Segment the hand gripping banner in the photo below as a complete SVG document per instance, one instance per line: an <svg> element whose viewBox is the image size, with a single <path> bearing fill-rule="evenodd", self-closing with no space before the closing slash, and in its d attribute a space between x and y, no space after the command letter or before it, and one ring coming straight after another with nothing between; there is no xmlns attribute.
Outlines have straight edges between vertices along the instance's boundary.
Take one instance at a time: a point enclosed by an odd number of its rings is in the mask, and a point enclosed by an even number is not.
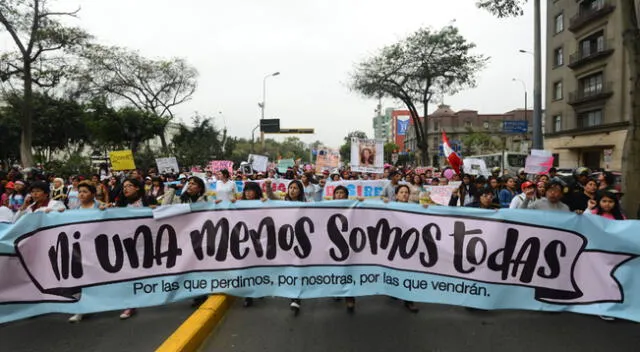
<svg viewBox="0 0 640 352"><path fill-rule="evenodd" d="M89 304L101 295L121 295L125 306L141 306L165 303L207 293L225 293L242 296L276 296L305 298L386 294L416 301L453 304L485 308L560 309L595 314L603 313L601 303L628 305L627 297L635 287L630 277L616 275L621 267L635 268L640 242L628 234L640 232L638 221L611 221L595 216L516 210L492 211L435 206L425 209L417 205L395 203L339 201L305 204L269 201L265 203L249 201L232 204L197 204L171 217L154 217L149 209L111 209L104 211L72 211L60 214L32 214L6 230L0 239L0 249L12 244L16 252L0 255L0 310L17 303L40 304L43 311L95 311L124 308L112 305ZM62 303L65 308L56 305L45 309L47 303ZM623 315L628 319L640 320L640 317ZM546 224L538 224L543 216Z"/></svg>

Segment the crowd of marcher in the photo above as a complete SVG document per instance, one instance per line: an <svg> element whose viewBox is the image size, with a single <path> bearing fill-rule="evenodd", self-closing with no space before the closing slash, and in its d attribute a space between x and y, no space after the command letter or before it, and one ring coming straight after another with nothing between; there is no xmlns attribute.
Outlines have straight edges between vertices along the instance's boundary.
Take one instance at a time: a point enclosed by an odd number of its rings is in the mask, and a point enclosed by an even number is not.
<svg viewBox="0 0 640 352"><path fill-rule="evenodd" d="M197 175L186 169L179 173L161 174L152 168L146 171L115 172L104 168L94 175L56 175L42 170L13 168L8 171L0 171L0 222L14 222L26 213L89 209L105 209L111 207L155 207L161 205L202 202L237 201L267 199L297 202L323 201L323 189L328 182L346 180L391 180L382 191L381 199L387 202L397 202L431 204L426 186L458 185L452 193L448 205L492 209L502 208L551 210L603 216L608 219L620 220L627 219L619 201L623 194L616 188L614 175L607 172L600 173L598 178L593 178L590 170L583 167L575 169L572 177L560 177L555 168L543 175L527 175L522 168L513 176L497 168L492 169L490 176L459 175L449 169L385 167L383 174L354 173L347 168L315 173L309 167L292 167L281 173L275 168L264 173L221 170L214 172L207 170ZM284 194L274 194L269 184L278 178L291 180ZM348 199L350 195L347 187L337 186L333 193L333 199ZM346 297L346 304L349 311L355 310L355 297ZM301 308L301 300L293 299L289 306L297 313ZM135 309L127 309L119 316L125 320L135 314ZM414 303L406 301L404 305L411 312L419 311ZM208 184L215 184L215 195L208 195ZM264 194L257 180L264 180L267 185ZM245 181L240 193L234 181ZM83 316L78 314L69 319L73 322L80 321ZM250 298L246 298L243 305L250 306L255 302ZM200 304L207 297L199 297L193 304Z"/></svg>

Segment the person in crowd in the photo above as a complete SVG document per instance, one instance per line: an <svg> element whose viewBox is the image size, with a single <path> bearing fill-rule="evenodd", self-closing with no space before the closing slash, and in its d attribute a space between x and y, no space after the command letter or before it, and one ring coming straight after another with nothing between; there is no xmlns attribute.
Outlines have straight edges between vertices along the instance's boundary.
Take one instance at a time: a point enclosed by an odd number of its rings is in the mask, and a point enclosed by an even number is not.
<svg viewBox="0 0 640 352"><path fill-rule="evenodd" d="M75 175L72 179L72 184L67 188L66 197L66 205L68 209L75 209L79 203L78 196L78 185L80 182L80 177L76 176Z"/></svg>
<svg viewBox="0 0 640 352"><path fill-rule="evenodd" d="M536 182L541 182L548 183L550 180L549 176L545 174L541 174L543 175L538 175Z"/></svg>
<svg viewBox="0 0 640 352"><path fill-rule="evenodd" d="M13 182L9 181L4 185L4 191L0 197L0 206L5 206L8 210L12 210L8 208L9 203L9 199L11 195L14 191L15 190L15 186Z"/></svg>
<svg viewBox="0 0 640 352"><path fill-rule="evenodd" d="M144 186L145 194L149 195L149 192L152 186L152 177L148 176L146 178L145 176Z"/></svg>
<svg viewBox="0 0 640 352"><path fill-rule="evenodd" d="M204 180L196 176L192 176L188 178L186 190L179 195L177 195L175 187L169 187L164 195L162 203L163 205L176 204L182 204L202 202L208 202ZM146 195L150 199L157 199L152 195Z"/></svg>
<svg viewBox="0 0 640 352"><path fill-rule="evenodd" d="M531 191L527 194L525 199L520 206L521 209L551 210L558 211L570 211L569 207L561 201L563 194L563 187L561 183L552 180L547 186L546 189L545 197L537 200L535 198L535 191Z"/></svg>
<svg viewBox="0 0 640 352"><path fill-rule="evenodd" d="M75 209L94 209L105 208L105 204L97 199L97 188L93 182L83 181L78 184L78 199L79 201Z"/></svg>
<svg viewBox="0 0 640 352"><path fill-rule="evenodd" d="M318 192L316 192L315 196L314 201L318 202L323 200L324 187L326 186L326 182L327 182L325 178L323 178L318 181Z"/></svg>
<svg viewBox="0 0 640 352"><path fill-rule="evenodd" d="M579 204L576 200L584 193L584 187L589 179L591 172L588 168L584 167L579 167L574 170L573 175L574 179L572 185L570 186L563 199L563 202L568 205L571 211L583 210L586 208L579 209L575 207Z"/></svg>
<svg viewBox="0 0 640 352"><path fill-rule="evenodd" d="M440 184L440 179L436 177L435 177L433 178L432 178L430 183L432 187L433 186L439 186Z"/></svg>
<svg viewBox="0 0 640 352"><path fill-rule="evenodd" d="M499 194L501 190L499 178L492 175L488 179L488 185L493 191L493 201L495 205L500 206L499 201Z"/></svg>
<svg viewBox="0 0 640 352"><path fill-rule="evenodd" d="M396 189L402 177L401 173L398 171L392 171L389 175L390 182L383 188L381 195L381 199L387 201L396 201Z"/></svg>
<svg viewBox="0 0 640 352"><path fill-rule="evenodd" d="M425 187L424 189L423 181L421 176L417 174L413 174L411 178L409 186L410 188L410 202L415 203L419 203L420 201L420 195L425 192Z"/></svg>
<svg viewBox="0 0 640 352"><path fill-rule="evenodd" d="M518 189L518 188L521 184L527 180L527 177L526 172L524 168L520 168L518 171L517 178L515 179L516 183L515 188Z"/></svg>
<svg viewBox="0 0 640 352"><path fill-rule="evenodd" d="M116 207L123 207L132 208L147 207L154 208L157 206L157 202L154 198L145 196L144 185L138 178L127 178L122 184L122 194L116 198ZM120 319L124 320L128 319L137 312L135 308L126 308L120 315Z"/></svg>
<svg viewBox="0 0 640 352"><path fill-rule="evenodd" d="M522 193L518 194L519 195L514 196L509 206L510 209L520 209L520 206L524 201L528 194L534 194L536 198L533 200L537 200L537 196L536 187L532 181L526 181L521 184L521 189ZM529 202L530 206L536 202Z"/></svg>
<svg viewBox="0 0 640 352"><path fill-rule="evenodd" d="M472 203L477 200L477 190L472 180L470 175L464 174L462 181L458 189L453 192L449 202L449 206L456 206L458 201L460 206L466 206Z"/></svg>
<svg viewBox="0 0 640 352"><path fill-rule="evenodd" d="M13 211L6 206L5 204L0 204L0 223L12 223L15 215Z"/></svg>
<svg viewBox="0 0 640 352"><path fill-rule="evenodd" d="M62 202L66 202L67 193L67 189L64 184L64 182L62 178L54 178L53 181L51 189L51 199L57 200Z"/></svg>
<svg viewBox="0 0 640 352"><path fill-rule="evenodd" d="M317 193L321 192L320 188L316 184L312 183L313 174L310 172L305 172L301 177L301 181L303 186L303 190L305 197L306 201L315 201Z"/></svg>
<svg viewBox="0 0 640 352"><path fill-rule="evenodd" d="M594 200L596 197L596 193L598 189L598 186L595 179L591 178L586 183L583 188L583 192L579 194L575 194L573 198L573 204L569 207L575 210L573 211L581 215L587 208L590 200Z"/></svg>
<svg viewBox="0 0 640 352"><path fill-rule="evenodd" d="M334 190L333 196L333 200L345 200L349 199L349 192L347 188L341 185L338 185ZM355 311L355 305L356 301L355 297L350 296L352 297L345 297L345 299L347 311L351 313ZM364 200L363 197L362 200Z"/></svg>
<svg viewBox="0 0 640 352"><path fill-rule="evenodd" d="M260 186L257 182L250 181L245 183L242 193L241 200L267 200L263 197L263 193ZM251 307L254 303L254 299L251 297L245 297L243 301L243 307ZM269 188L271 182L269 181Z"/></svg>
<svg viewBox="0 0 640 352"><path fill-rule="evenodd" d="M115 176L111 176L109 179L108 183L107 188L109 194L108 196L110 203L114 203L117 201L117 197L121 194L122 188L119 179Z"/></svg>
<svg viewBox="0 0 640 352"><path fill-rule="evenodd" d="M598 177L599 187L600 190L607 190L614 189L615 180L615 176L610 172L607 171L600 173Z"/></svg>
<svg viewBox="0 0 640 352"><path fill-rule="evenodd" d="M294 202L306 202L303 184L298 180L292 180L288 185L286 194L284 200ZM279 197L274 194L271 187L271 180L268 179L263 182L265 182L265 186L267 193L267 197L272 200L280 200ZM301 299L291 299L290 304L290 308L294 313L294 315L298 315L300 311L301 307Z"/></svg>
<svg viewBox="0 0 640 352"><path fill-rule="evenodd" d="M449 180L445 177L443 177L439 179L439 186L447 186L449 184Z"/></svg>
<svg viewBox="0 0 640 352"><path fill-rule="evenodd" d="M512 200L516 195L516 190L517 182L515 178L511 177L507 177L505 185L505 188L500 191L499 196L499 201L501 208L508 208L510 205Z"/></svg>
<svg viewBox="0 0 640 352"><path fill-rule="evenodd" d="M217 176L218 180L216 183L216 200L230 201L235 200L237 191L236 185L234 181L230 179L230 175L228 170L224 169L219 171Z"/></svg>
<svg viewBox="0 0 640 352"><path fill-rule="evenodd" d="M157 199L157 200L161 199L164 195L165 190L161 178L156 176L152 178L152 183L150 188L147 192L147 196L153 197Z"/></svg>
<svg viewBox="0 0 640 352"><path fill-rule="evenodd" d="M475 207L483 209L490 209L495 210L500 209L500 206L494 202L494 190L490 186L486 186L478 191L478 200L470 205L470 207Z"/></svg>
<svg viewBox="0 0 640 352"><path fill-rule="evenodd" d="M395 189L395 196L394 198L396 202L403 203L408 203L410 195L410 190L409 186L405 184L400 184ZM410 301L404 301L404 305L406 309L413 313L419 312L419 308L415 304L414 302ZM383 201L387 202L390 200L386 199Z"/></svg>
<svg viewBox="0 0 640 352"><path fill-rule="evenodd" d="M26 186L25 182L21 180L15 180L14 183L14 189L12 193L9 197L8 206L12 211L16 212L20 210L29 196Z"/></svg>
<svg viewBox="0 0 640 352"><path fill-rule="evenodd" d="M536 197L539 199L545 197L546 191L546 185L549 184L541 181L538 181L536 185Z"/></svg>
<svg viewBox="0 0 640 352"><path fill-rule="evenodd" d="M50 199L50 187L45 181L34 181L29 188L29 197L27 197L16 215L16 220L25 214L37 212L43 212L47 213L53 211L65 211L65 205L61 202L56 200Z"/></svg>
<svg viewBox="0 0 640 352"><path fill-rule="evenodd" d="M107 188L100 178L100 175L94 173L91 177L91 181L93 184L96 190L95 198L100 202L105 204L109 203L109 193Z"/></svg>

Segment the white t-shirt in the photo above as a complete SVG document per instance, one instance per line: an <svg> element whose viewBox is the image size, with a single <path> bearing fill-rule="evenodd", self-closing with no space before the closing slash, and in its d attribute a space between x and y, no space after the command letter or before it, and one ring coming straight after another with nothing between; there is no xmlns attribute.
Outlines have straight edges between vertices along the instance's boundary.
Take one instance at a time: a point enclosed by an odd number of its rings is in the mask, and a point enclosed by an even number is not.
<svg viewBox="0 0 640 352"><path fill-rule="evenodd" d="M3 206L0 206L0 222L10 223L14 222L13 221L14 214L12 210L7 207Z"/></svg>
<svg viewBox="0 0 640 352"><path fill-rule="evenodd" d="M216 199L219 200L230 201L235 198L237 192L236 185L234 181L229 180L226 182L219 180L216 183Z"/></svg>

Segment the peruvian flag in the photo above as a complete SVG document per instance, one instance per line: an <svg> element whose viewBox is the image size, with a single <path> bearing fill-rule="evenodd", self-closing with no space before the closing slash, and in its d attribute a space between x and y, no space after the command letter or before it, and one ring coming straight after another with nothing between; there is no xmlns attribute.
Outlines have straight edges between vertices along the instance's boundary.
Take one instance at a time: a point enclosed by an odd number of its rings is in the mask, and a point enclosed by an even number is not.
<svg viewBox="0 0 640 352"><path fill-rule="evenodd" d="M463 163L459 156L454 151L451 147L445 132L443 130L442 134L443 146L443 152L449 163L451 165L458 175L460 175L460 168Z"/></svg>

